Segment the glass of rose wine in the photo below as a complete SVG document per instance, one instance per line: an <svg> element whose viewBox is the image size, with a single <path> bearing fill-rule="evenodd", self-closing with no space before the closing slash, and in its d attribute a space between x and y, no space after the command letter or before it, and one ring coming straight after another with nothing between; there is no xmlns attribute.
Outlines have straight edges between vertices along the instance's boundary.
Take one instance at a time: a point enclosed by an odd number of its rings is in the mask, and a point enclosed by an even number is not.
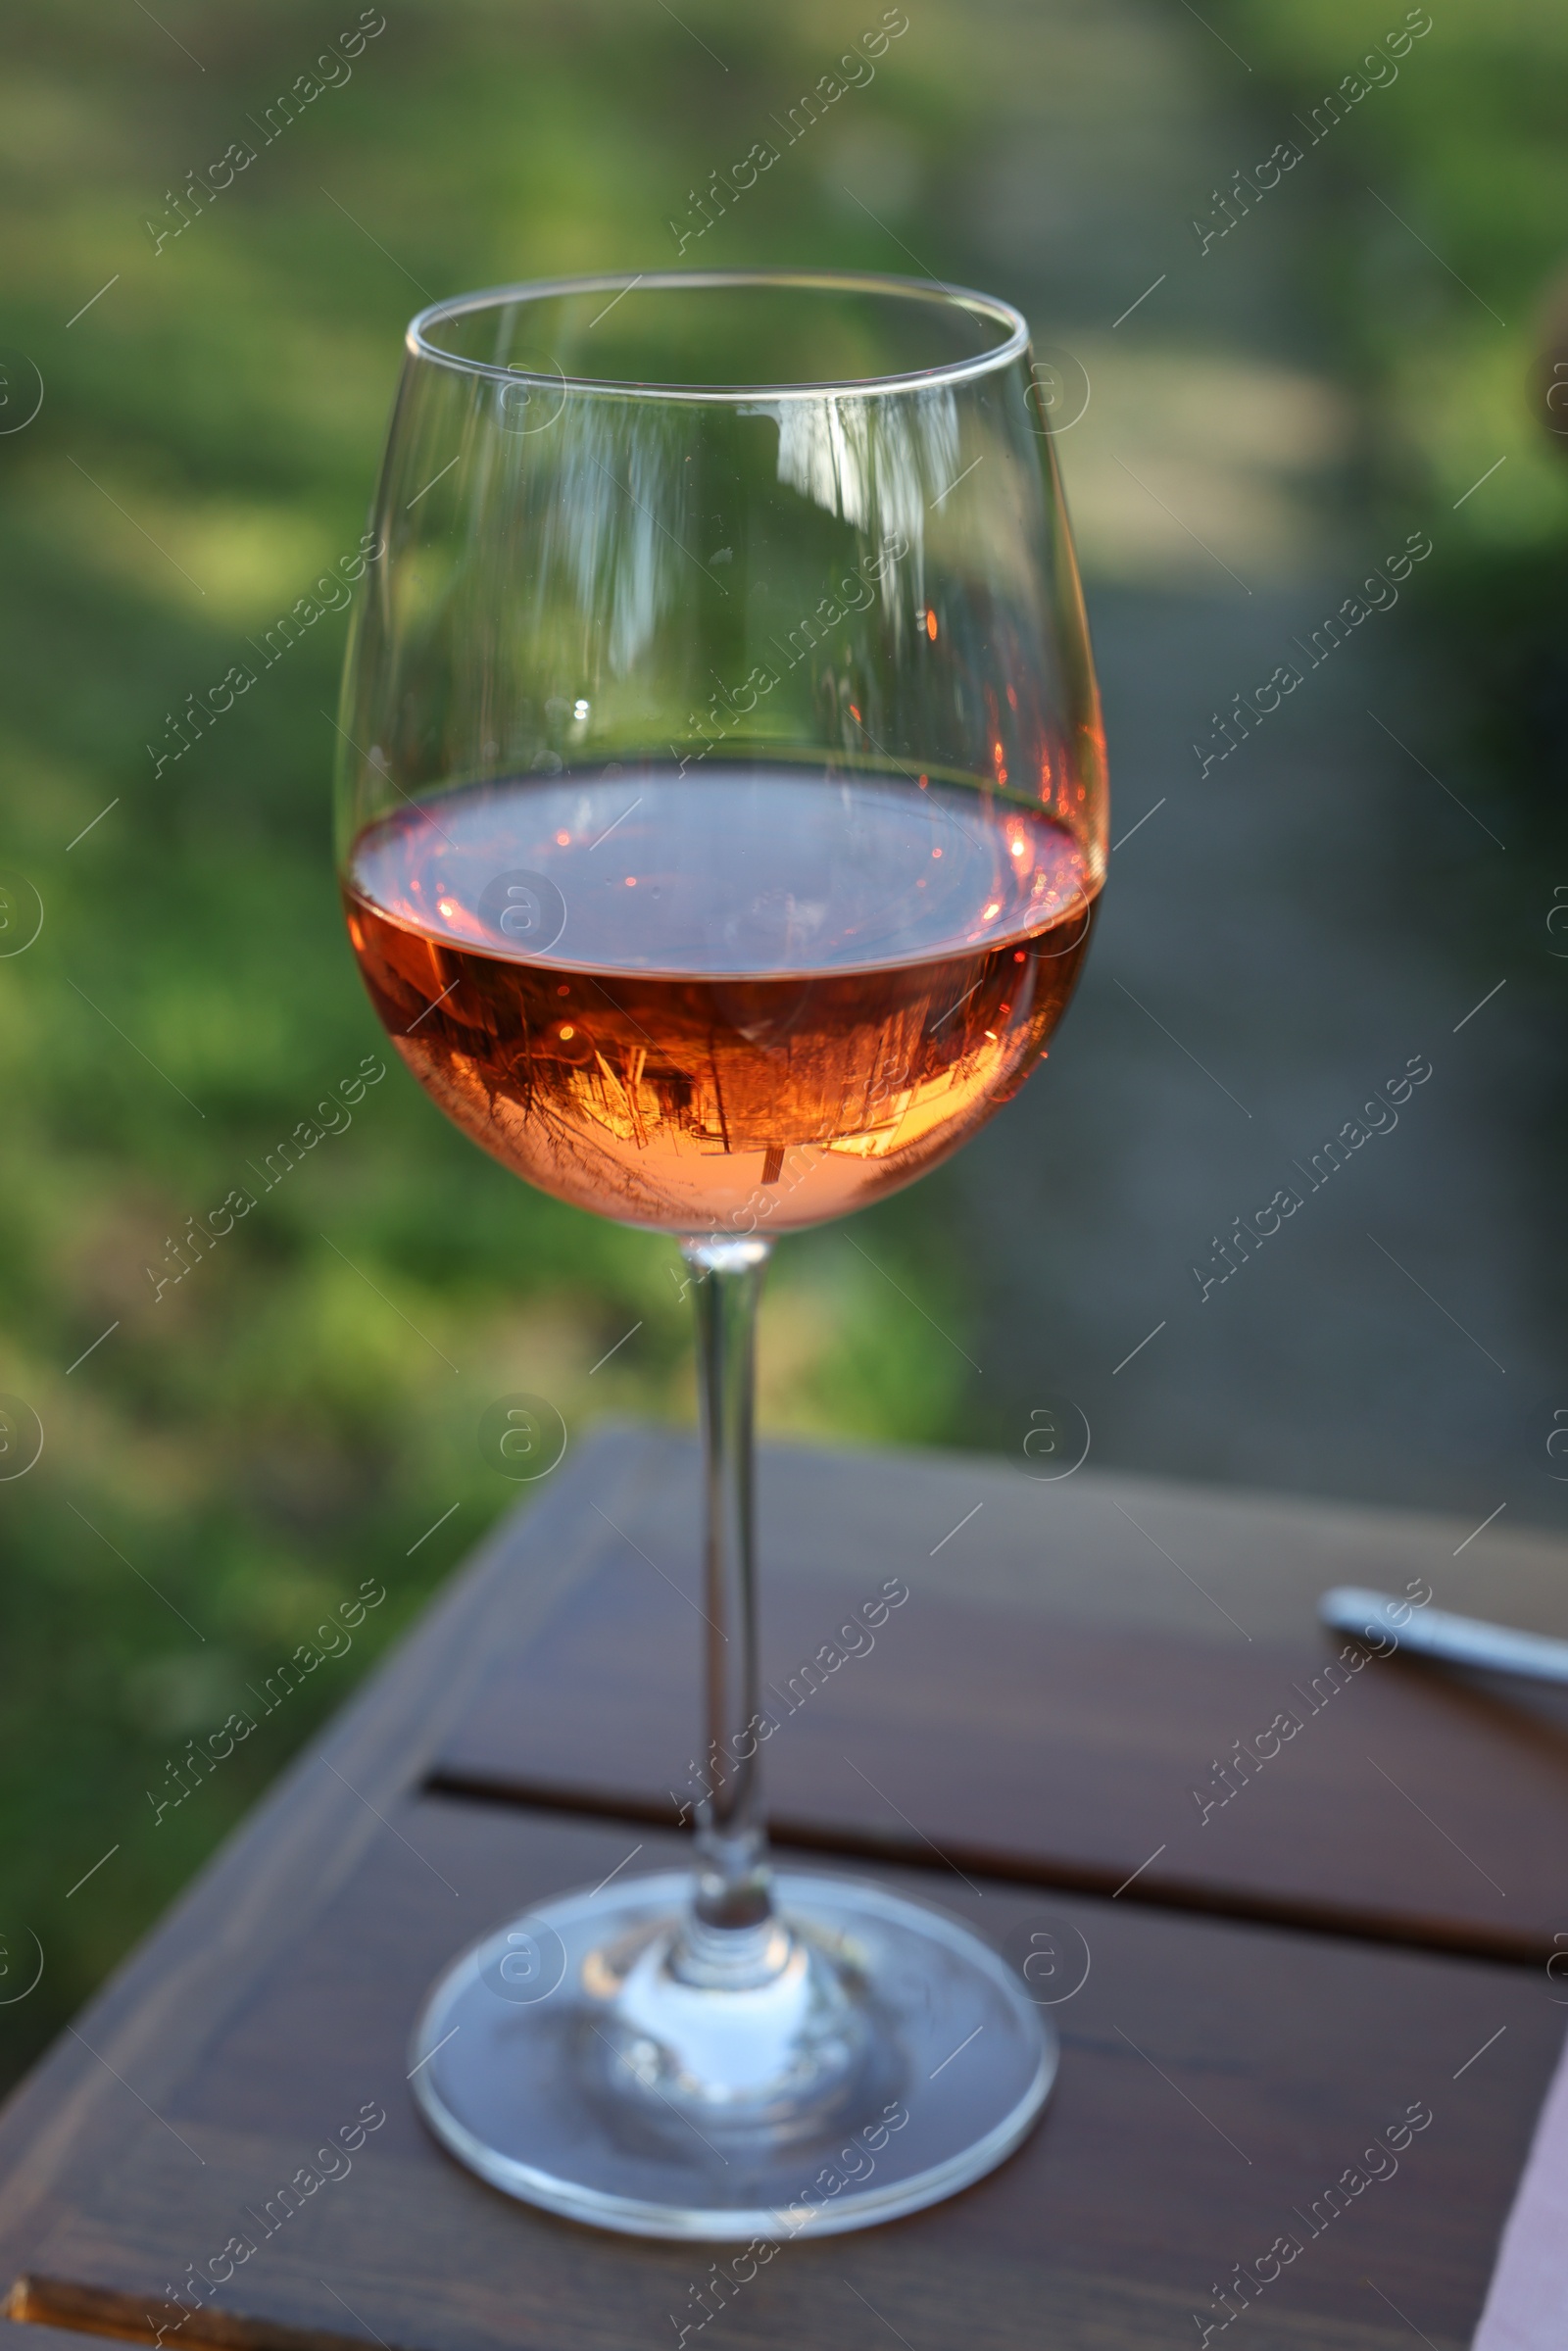
<svg viewBox="0 0 1568 2351"><path fill-rule="evenodd" d="M438 1980L414 2029L413 2083L426 2121L451 2151L499 2188L577 2220L647 2236L764 2240L863 2227L940 2200L1001 2163L1033 2125L1055 2073L1055 2041L1013 1969L943 1910L849 1877L770 1868L762 1819L752 1487L754 1319L772 1237L845 1215L937 1166L1022 1085L1067 1004L1086 951L1104 869L1107 807L1098 698L1052 433L1054 383L1008 305L928 280L755 270L609 277L501 288L437 304L413 321L373 517L381 548L354 625L339 715L338 854L349 930L370 999L408 1067L461 1129L523 1179L586 1210L675 1238L696 1303L704 1470L708 1792L697 1811L695 1866L562 1894L488 1934Z"/></svg>

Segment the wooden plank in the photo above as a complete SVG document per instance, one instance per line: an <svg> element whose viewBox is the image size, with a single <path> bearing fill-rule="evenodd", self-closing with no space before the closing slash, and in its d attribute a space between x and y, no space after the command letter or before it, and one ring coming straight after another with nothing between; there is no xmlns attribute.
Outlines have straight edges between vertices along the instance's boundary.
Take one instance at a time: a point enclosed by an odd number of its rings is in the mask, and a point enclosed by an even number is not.
<svg viewBox="0 0 1568 2351"><path fill-rule="evenodd" d="M189 2030L161 2022L164 2066L156 2118L136 2101L146 2070L133 2071L57 2162L51 2210L18 2221L0 2198L0 2235L11 2276L34 2279L25 2308L123 2327L169 2316L164 2294L237 2236L256 2250L168 2342L340 2347L375 2336L392 2351L499 2351L500 2345L602 2351L677 2338L716 2275L731 2281L716 2338L743 2346L794 2341L859 2351L884 2320L916 2351L1052 2343L1100 2351L1186 2337L1224 2315L1212 2291L1285 2236L1300 2245L1276 2281L1255 2290L1245 2324L1258 2351L1393 2351L1416 2327L1441 2351L1467 2341L1561 2023L1544 1979L1479 1962L1423 1957L998 1886L947 1886L945 1904L1016 1952L1037 1933L1091 1960L1083 1986L1054 2012L1066 2041L1060 2085L1042 2129L1000 2174L945 2207L857 2237L792 2244L739 2284L728 2253L605 2237L509 2203L454 2166L423 2133L404 2082L409 2023L423 1987L459 1940L557 1888L598 1881L640 1842L638 1865L667 1865L681 1841L660 1833L429 1798L399 1803L325 1901L297 1913L266 1972ZM339 2127L368 2108L387 2114L341 2177L284 2218L274 2194ZM1379 2133L1413 2107L1433 2118L1396 2155L1365 2157ZM1351 2167L1389 2172L1332 2214L1323 2192ZM901 1873L894 1881L929 1899L936 1873Z"/></svg>
<svg viewBox="0 0 1568 2351"><path fill-rule="evenodd" d="M1462 1525L1194 1491L1089 1473L1050 1486L990 1460L773 1450L762 1455L765 1771L775 1833L781 1843L928 1862L934 1845L958 1868L1109 1893L1133 1877L1124 1898L1312 1926L1379 1939L1540 1962L1568 1926L1568 1692L1535 1691L1366 1653L1316 1626L1316 1597L1334 1581L1433 1590L1440 1603L1561 1632L1564 1546L1544 1537L1490 1534L1466 1546ZM520 1697L515 1658L501 1654L439 1746L434 1786L673 1823L700 1790L696 1462L687 1445L646 1440L620 1506L595 1496L589 1569L536 1632ZM889 1580L908 1593L871 1629L863 1612Z"/></svg>
<svg viewBox="0 0 1568 2351"><path fill-rule="evenodd" d="M692 1648L671 1638L626 1581L625 1534L677 1582L690 1570L692 1458L678 1443L642 1435L602 1438L494 1543L291 1773L0 2115L0 2276L21 2344L157 2330L158 2301L368 2100L388 2111L350 2174L263 2239L220 2295L164 2339L328 2351L376 2335L393 2351L508 2344L634 2344L690 2323L708 2262L592 2234L509 2204L451 2164L422 2133L403 2082L403 2048L417 1997L450 1951L514 1907L635 1858L651 1866L684 1849L664 1832L418 1794L506 1685L509 1717L544 1735L565 1672L618 1771L640 1737L666 1752L688 1700ZM786 2248L712 2323L733 2342L862 2343L882 2314L912 2346L1054 2340L1102 2351L1222 2318L1208 2291L1264 2251L1411 2098L1435 2110L1398 2171L1319 2230L1246 2316L1264 2344L1388 2351L1407 2334L1364 2276L1444 2351L1466 2340L1563 2019L1544 1974L1153 1912L1132 1887L1115 1901L1076 1901L977 1875L968 1886L910 1830L925 1869L894 1880L962 1912L1010 1951L1037 1932L1093 1954L1088 1983L1057 2014L1068 2039L1060 2091L1043 2131L1001 2175L943 2209L866 2236ZM788 1642L898 1573L911 1596L778 1734L778 1769L837 1705L881 1799L902 1795L908 1707L919 1706L918 1802L934 1803L933 1757L1008 1802L1041 1692L1009 1659L1042 1614L1076 1639L1160 1625L1197 1673L1206 1653L1182 1578L1116 1534L1123 1505L1263 1642L1277 1642L1327 1580L1384 1580L1447 1543L1449 1529L1188 1495L1128 1481L1039 1496L971 1461L778 1455L764 1465L775 1638ZM1516 1543L1487 1555L1517 1622L1549 1622L1548 1549ZM1114 1678L1082 1715L1079 1798L1109 1754L1095 1709L1118 1710L1139 1754L1146 1732ZM923 1675L865 1713L879 1673L926 1613ZM816 1828L848 1844L897 1837L829 1788ZM603 1804L615 1774L560 1785L562 1803ZM979 1501L985 1544L943 1539ZM1229 1665L1250 1657L1238 1633L1208 1641ZM1043 1866L1008 1849L996 1857L1015 1879ZM1368 1697L1365 1676L1322 1712ZM1163 1687L1152 1673L1143 1693L1154 1722Z"/></svg>

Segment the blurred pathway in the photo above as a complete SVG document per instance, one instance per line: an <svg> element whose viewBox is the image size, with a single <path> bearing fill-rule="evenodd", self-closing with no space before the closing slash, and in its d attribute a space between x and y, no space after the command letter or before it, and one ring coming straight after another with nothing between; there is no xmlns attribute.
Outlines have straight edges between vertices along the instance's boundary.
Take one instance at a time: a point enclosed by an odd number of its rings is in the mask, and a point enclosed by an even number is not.
<svg viewBox="0 0 1568 2351"><path fill-rule="evenodd" d="M1252 1484L1562 1523L1568 1502L1544 1446L1568 1383L1550 1323L1553 1228L1533 1107L1552 1059L1494 940L1508 861L1442 731L1443 694L1409 604L1444 562L1446 514L1423 517L1433 550L1392 608L1309 668L1311 634L1400 540L1358 517L1348 490L1361 419L1297 298L1333 191L1327 140L1206 254L1191 222L1238 166L1252 173L1293 124L1250 97L1245 68L1196 18L1117 2L1034 16L984 10L963 23L1012 108L966 180L972 280L1018 294L1042 342L1067 345L1093 379L1090 410L1062 443L1107 709L1117 854L1090 974L1046 1071L951 1171L985 1305L971 1432L1009 1451L1049 1390L1066 1391L1090 1413L1099 1461ZM1213 717L1291 661L1305 676L1275 715L1205 771L1194 742L1225 750ZM1412 1056L1432 1072L1314 1191L1311 1159ZM1213 1246L1288 1185L1303 1203L1229 1279Z"/></svg>

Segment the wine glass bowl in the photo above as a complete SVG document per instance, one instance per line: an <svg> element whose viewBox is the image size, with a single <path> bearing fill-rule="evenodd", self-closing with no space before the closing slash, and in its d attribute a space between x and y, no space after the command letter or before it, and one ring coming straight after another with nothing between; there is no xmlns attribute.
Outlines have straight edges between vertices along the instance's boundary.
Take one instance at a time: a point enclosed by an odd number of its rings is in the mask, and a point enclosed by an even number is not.
<svg viewBox="0 0 1568 2351"><path fill-rule="evenodd" d="M752 1324L771 1235L842 1215L938 1165L1013 1093L1045 1051L1082 968L1105 868L1107 803L1098 699L1055 460L1020 317L1001 302L930 283L795 272L676 273L495 290L436 306L414 321L374 514L381 552L352 633L339 720L338 858L350 934L372 1001L405 1062L454 1122L525 1180L586 1209L677 1236L694 1275L706 1460L705 1634L710 1785L699 1808L695 1881L659 1877L553 1901L460 1957L433 1992L415 2034L416 2093L445 2143L500 2186L581 2219L650 2234L749 2235L801 2209L816 2229L858 2227L943 2196L1002 2159L1039 2113L1055 2048L1005 1964L943 1913L869 1886L770 1872L761 1825L751 1489ZM857 2144L871 2168L803 2205L812 2151Z"/></svg>
<svg viewBox="0 0 1568 2351"><path fill-rule="evenodd" d="M361 966L399 1052L458 1123L529 1181L591 1209L678 1233L766 1216L775 1231L834 1217L934 1166L1023 1081L1072 992L1104 868L1103 749L1076 577L1017 317L995 304L881 281L685 279L469 298L416 321L377 513L386 547L353 641L342 716L341 852ZM667 353L689 371L742 368L771 348L806 376L748 395L564 373ZM835 385L812 372L873 360L880 345L925 371ZM540 373L509 373L522 348Z"/></svg>

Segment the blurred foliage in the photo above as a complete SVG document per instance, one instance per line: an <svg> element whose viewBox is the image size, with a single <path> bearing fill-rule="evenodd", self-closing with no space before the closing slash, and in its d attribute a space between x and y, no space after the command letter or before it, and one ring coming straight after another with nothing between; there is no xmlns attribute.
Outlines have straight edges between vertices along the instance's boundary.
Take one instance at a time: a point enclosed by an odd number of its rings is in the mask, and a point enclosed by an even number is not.
<svg viewBox="0 0 1568 2351"><path fill-rule="evenodd" d="M1310 295L1363 399L1366 485L1399 492L1427 515L1446 561L1433 571L1431 616L1446 643L1469 750L1511 817L1513 846L1541 874L1542 929L1554 881L1568 869L1568 401L1553 419L1544 400L1551 353L1568 357L1568 156L1560 129L1568 80L1568 16L1555 0L1440 0L1436 9L1369 6L1366 0L1233 0L1222 21L1275 105L1286 137L1371 54L1365 82L1388 70L1389 37L1428 25L1394 62L1398 76L1355 101L1311 158L1333 189L1314 240Z"/></svg>
<svg viewBox="0 0 1568 2351"><path fill-rule="evenodd" d="M154 774L167 725L359 539L410 311L433 295L516 277L667 263L694 188L734 161L862 25L822 5L754 12L684 0L682 21L643 0L388 0L386 28L270 140L266 112L357 19L352 2L166 0L158 16L102 0L54 0L12 19L0 101L4 395L0 418L0 863L42 898L38 942L0 965L0 1389L25 1398L47 1431L38 1467L0 1491L6 1677L0 1689L1 1984L24 1984L35 1934L48 1958L38 1992L6 2008L0 2065L15 2071L95 1984L515 1492L483 1464L474 1437L483 1405L509 1389L547 1394L575 1433L606 1410L689 1418L689 1340L667 1248L528 1194L452 1131L395 1066L252 1214L159 1298L148 1271L381 1043L344 942L328 855L327 782L342 617L319 621L209 734ZM1465 486L1481 412L1507 461L1498 491L1460 508L1471 625L1487 580L1530 578L1542 610L1565 528L1564 473L1524 409L1533 290L1556 262L1568 162L1557 125L1568 26L1557 0L1443 0L1438 26L1325 157L1341 195L1315 250L1316 298L1382 424L1373 462L1446 509ZM924 1317L963 1337L965 1310L933 1244L945 1210L941 1178L842 1231L801 1240L781 1255L765 1318L762 1411L772 1430L934 1443L964 1434L964 1362ZM771 174L686 258L908 268L889 238L958 273L966 257L945 194L949 173L984 148L991 102L956 6L928 9L856 103L856 138L918 152L925 183L877 222L817 168ZM1216 19L1256 67L1247 103L1312 104L1384 25L1360 0L1216 0ZM183 1805L153 1818L187 1737L212 1730L368 1578L390 1597ZM183 191L240 140L257 159L167 240ZM1369 180L1475 290L1469 294L1364 195ZM15 433L30 362L43 375L42 411Z"/></svg>
<svg viewBox="0 0 1568 2351"><path fill-rule="evenodd" d="M37 1469L0 1490L6 1680L0 1695L4 1958L20 1990L39 1935L49 1962L38 1992L0 2014L12 2069L73 2009L517 1489L480 1459L476 1422L490 1399L519 1388L549 1396L574 1434L604 1411L691 1416L688 1324L668 1245L593 1221L524 1189L452 1131L397 1066L180 1281L172 1249L383 1044L352 967L330 867L327 788L343 619L324 617L203 738L154 775L167 725L360 537L411 310L435 289L667 259L688 185L785 86L809 86L833 27L724 24L725 70L657 9L532 10L400 5L340 79L264 144L267 111L356 13L272 4L159 12L65 4L12 28L0 122L8 226L0 333L13 415L31 407L26 353L46 387L37 420L0 443L5 504L0 580L0 862L41 895L38 943L0 965L5 1119L0 1186L0 1387L32 1406L47 1433ZM762 1406L769 1427L847 1437L943 1438L963 1359L930 1341L913 1293L956 1325L962 1309L921 1266L919 1200L850 1242L833 1233L786 1251L769 1300ZM390 1599L179 1807L154 1815L189 1735L216 1730L365 1578L385 1582ZM804 206L799 185L783 205L758 193L755 245L770 254L866 260L871 224ZM191 169L209 177L234 139L257 159L167 240Z"/></svg>

